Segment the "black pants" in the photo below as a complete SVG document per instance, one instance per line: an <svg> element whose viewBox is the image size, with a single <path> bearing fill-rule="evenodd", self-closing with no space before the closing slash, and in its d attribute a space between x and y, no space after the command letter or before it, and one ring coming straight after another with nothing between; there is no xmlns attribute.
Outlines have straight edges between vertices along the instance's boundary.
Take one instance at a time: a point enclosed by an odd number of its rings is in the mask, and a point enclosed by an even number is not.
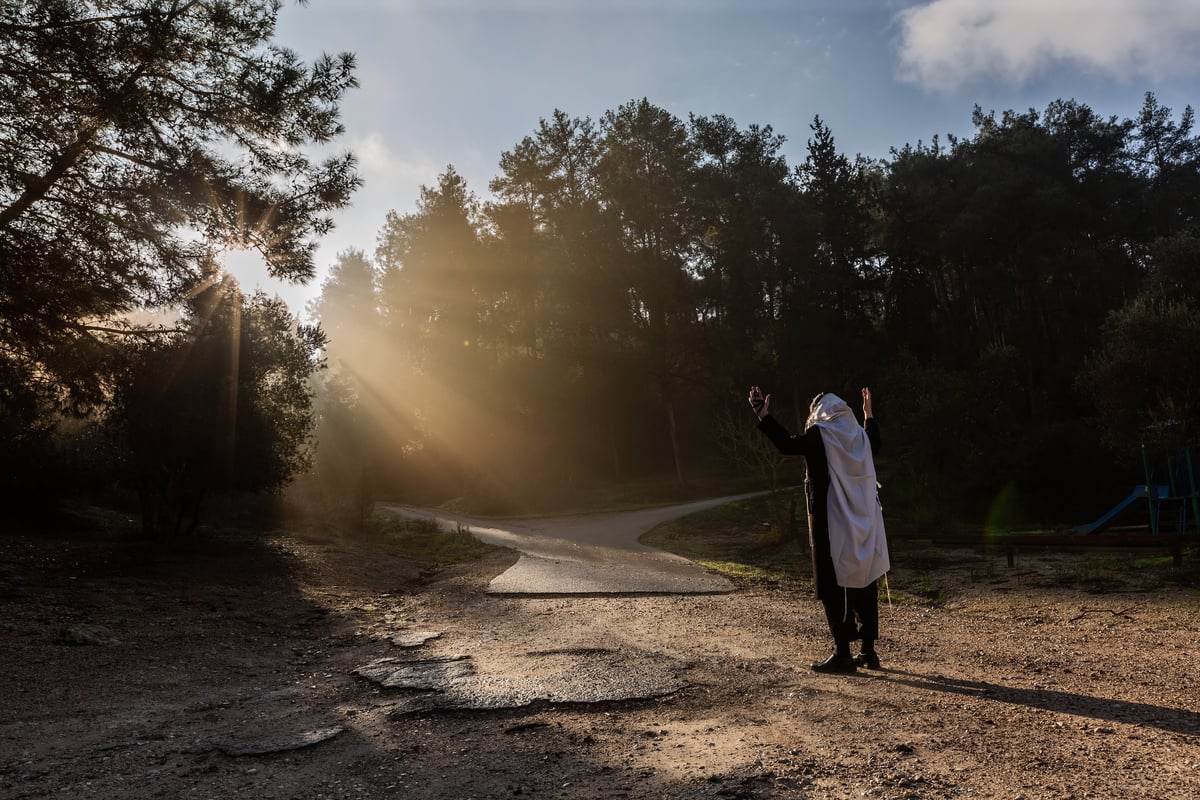
<svg viewBox="0 0 1200 800"><path fill-rule="evenodd" d="M877 581L863 588L841 588L837 591L825 593L821 598L829 626L839 653L848 654L851 641L862 638L862 647L865 652L872 652L879 635Z"/></svg>

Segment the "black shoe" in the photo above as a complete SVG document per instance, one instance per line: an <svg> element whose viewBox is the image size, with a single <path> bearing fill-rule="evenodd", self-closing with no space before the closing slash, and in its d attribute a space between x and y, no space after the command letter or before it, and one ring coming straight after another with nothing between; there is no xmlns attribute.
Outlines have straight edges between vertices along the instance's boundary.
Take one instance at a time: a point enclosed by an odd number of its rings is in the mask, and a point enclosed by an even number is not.
<svg viewBox="0 0 1200 800"><path fill-rule="evenodd" d="M853 661L856 666L876 670L882 669L877 653L872 652L870 653L863 653L854 657Z"/></svg>
<svg viewBox="0 0 1200 800"><path fill-rule="evenodd" d="M835 653L822 662L815 662L811 664L811 669L816 672L838 674L851 674L857 671L855 660L849 656L841 656Z"/></svg>

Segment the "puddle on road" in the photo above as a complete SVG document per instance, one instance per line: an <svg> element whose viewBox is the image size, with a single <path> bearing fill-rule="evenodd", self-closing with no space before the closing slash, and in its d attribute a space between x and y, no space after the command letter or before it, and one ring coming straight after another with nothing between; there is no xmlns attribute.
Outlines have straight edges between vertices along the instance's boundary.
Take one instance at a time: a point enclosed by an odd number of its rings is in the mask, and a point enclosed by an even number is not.
<svg viewBox="0 0 1200 800"><path fill-rule="evenodd" d="M411 691L391 713L398 716L430 710L495 710L521 708L539 702L555 704L584 704L651 699L673 694L689 685L676 676L681 666L661 654L621 652L604 648L576 648L563 650L543 651L506 657L502 665L490 664L483 669L472 656L381 658L352 672L386 688Z"/></svg>

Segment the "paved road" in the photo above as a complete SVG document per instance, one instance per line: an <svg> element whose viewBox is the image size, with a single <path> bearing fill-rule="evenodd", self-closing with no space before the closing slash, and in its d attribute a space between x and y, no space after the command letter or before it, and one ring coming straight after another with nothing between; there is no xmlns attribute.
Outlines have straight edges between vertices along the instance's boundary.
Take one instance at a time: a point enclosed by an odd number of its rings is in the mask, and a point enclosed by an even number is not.
<svg viewBox="0 0 1200 800"><path fill-rule="evenodd" d="M435 520L443 529L454 530L459 525L469 526L471 533L484 542L516 549L521 555L515 565L491 581L488 592L502 594L716 593L732 591L729 581L684 558L642 545L637 538L661 523L754 495L750 493L635 511L512 520L485 520L433 509L382 503L381 508L405 517Z"/></svg>

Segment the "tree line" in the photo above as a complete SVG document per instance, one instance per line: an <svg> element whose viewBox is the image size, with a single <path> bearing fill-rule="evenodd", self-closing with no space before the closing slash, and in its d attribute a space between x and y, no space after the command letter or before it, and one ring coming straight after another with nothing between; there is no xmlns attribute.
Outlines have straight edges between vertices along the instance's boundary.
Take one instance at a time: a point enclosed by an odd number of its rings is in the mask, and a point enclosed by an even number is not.
<svg viewBox="0 0 1200 800"><path fill-rule="evenodd" d="M744 396L750 382L768 387L785 422L798 428L812 393L874 387L887 448L881 461L885 501L923 525L957 515L980 520L1004 497L1041 519L1084 513L1133 480L1137 448L1194 443L1200 153L1191 107L1177 115L1152 97L1129 119L1103 118L1078 101L1056 101L1040 112L975 113L975 135L900 146L884 160L845 156L825 123L814 117L803 163L787 164L780 133L720 116L681 118L643 99L589 119L556 111L504 154L482 201L451 166L420 194L413 212L388 214L374 244L340 253L305 323L275 298L245 294L219 265L226 250L257 249L277 278L311 281L315 246L360 182L351 153L315 160L311 150L340 136L339 100L356 85L353 55L324 56L309 65L272 39L279 0L0 3L0 489L7 504L34 512L69 494L137 498L147 530L162 533L193 526L206 502L294 486L323 506L362 510L381 494L431 501L465 496L477 510L512 511L608 485L663 476L681 491L737 470L738 437L752 432Z"/></svg>
<svg viewBox="0 0 1200 800"><path fill-rule="evenodd" d="M803 164L789 165L781 153L784 139L769 126L740 127L726 116L680 118L643 98L591 120L556 111L500 158L488 201L480 201L452 166L421 193L415 212L389 214L372 249L342 252L310 310L329 338L321 441L338 464L358 462L357 490L473 497L478 506L504 511L547 493L661 474L681 486L733 467L725 431L751 427L743 395L751 382L770 387L789 426L802 426L809 396L824 390L854 397L861 384L875 387L886 441L884 495L915 520L932 524L956 515L981 520L1005 502L1004 514L1059 520L1102 510L1139 475L1138 445L1182 446L1194 440L1200 183L1200 148L1190 107L1177 116L1149 93L1133 118L1100 117L1082 102L1059 100L1040 112L974 113L974 136L904 145L882 160L845 156L821 118L813 119Z"/></svg>

